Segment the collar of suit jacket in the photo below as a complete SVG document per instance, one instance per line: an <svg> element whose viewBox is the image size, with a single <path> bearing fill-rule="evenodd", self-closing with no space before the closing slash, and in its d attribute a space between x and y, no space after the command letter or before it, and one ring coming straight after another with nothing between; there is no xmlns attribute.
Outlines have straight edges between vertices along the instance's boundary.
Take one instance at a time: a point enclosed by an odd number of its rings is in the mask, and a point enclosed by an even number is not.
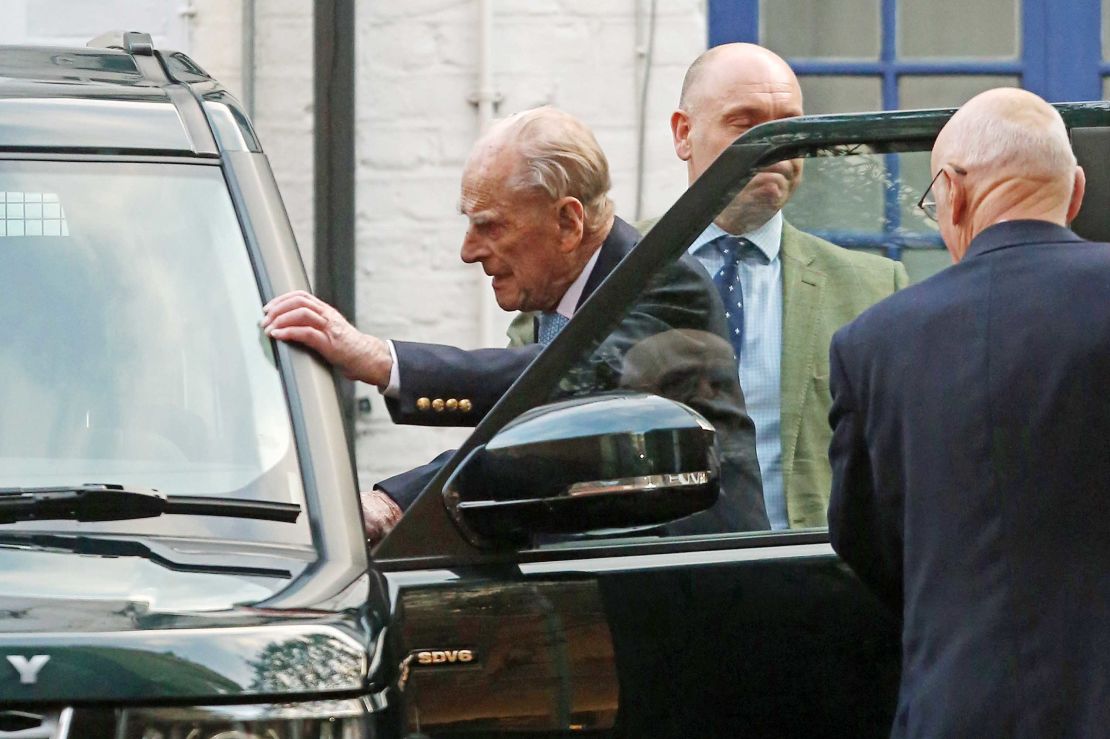
<svg viewBox="0 0 1110 739"><path fill-rule="evenodd" d="M1008 247L1037 243L1058 243L1084 241L1069 229L1050 222L1038 220L1017 220L994 224L981 232L973 239L964 258L970 258Z"/></svg>
<svg viewBox="0 0 1110 739"><path fill-rule="evenodd" d="M598 261L601 251L600 245L591 256L579 275L567 289L556 308L557 313L569 319L573 316L582 297L586 285Z"/></svg>
<svg viewBox="0 0 1110 739"><path fill-rule="evenodd" d="M597 253L597 260L586 281L580 297L575 307L576 312L615 267L632 249L640 239L640 234L633 226L615 216L613 226Z"/></svg>

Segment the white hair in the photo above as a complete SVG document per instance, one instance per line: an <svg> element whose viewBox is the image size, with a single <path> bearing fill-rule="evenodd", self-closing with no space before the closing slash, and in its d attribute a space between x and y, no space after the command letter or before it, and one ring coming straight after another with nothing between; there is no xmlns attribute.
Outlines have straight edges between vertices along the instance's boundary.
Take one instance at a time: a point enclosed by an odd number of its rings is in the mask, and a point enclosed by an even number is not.
<svg viewBox="0 0 1110 739"><path fill-rule="evenodd" d="M522 158L522 170L513 183L513 187L541 189L554 200L570 195L579 200L584 207L586 232L595 233L606 227L614 212L614 205L608 194L611 184L608 161L592 132L584 123L568 113L549 106L544 106L515 114L494 124L486 136L510 140Z"/></svg>

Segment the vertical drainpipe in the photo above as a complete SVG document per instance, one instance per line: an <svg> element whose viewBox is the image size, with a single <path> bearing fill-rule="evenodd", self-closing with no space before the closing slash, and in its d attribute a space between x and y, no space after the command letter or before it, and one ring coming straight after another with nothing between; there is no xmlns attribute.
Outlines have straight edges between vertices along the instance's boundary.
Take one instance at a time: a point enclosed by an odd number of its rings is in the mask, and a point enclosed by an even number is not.
<svg viewBox="0 0 1110 739"><path fill-rule="evenodd" d="M183 4L179 6L177 13L183 20L185 35L185 52L192 55L196 55L196 50L194 47L194 23L198 12L192 0L186 0Z"/></svg>
<svg viewBox="0 0 1110 739"><path fill-rule="evenodd" d="M253 119L255 112L255 70L256 66L255 53L255 0L243 0L242 6L241 39L241 74L242 102L249 117Z"/></svg>
<svg viewBox="0 0 1110 739"><path fill-rule="evenodd" d="M498 96L494 88L492 48L493 30L493 0L478 0L479 24L478 84L477 91L470 99L478 108L478 131L480 136L486 131L494 117ZM488 280L484 274L478 272L477 291L479 319L479 338L481 346L493 346L505 342L494 335L494 310Z"/></svg>
<svg viewBox="0 0 1110 739"><path fill-rule="evenodd" d="M479 132L483 133L493 119L498 96L494 90L493 81L492 38L493 34L493 0L479 0L479 49L478 90L472 101L478 106L479 126Z"/></svg>
<svg viewBox="0 0 1110 739"><path fill-rule="evenodd" d="M314 3L314 245L314 292L354 323L355 315L355 0L329 0ZM348 445L353 457L354 445L354 385L336 373Z"/></svg>

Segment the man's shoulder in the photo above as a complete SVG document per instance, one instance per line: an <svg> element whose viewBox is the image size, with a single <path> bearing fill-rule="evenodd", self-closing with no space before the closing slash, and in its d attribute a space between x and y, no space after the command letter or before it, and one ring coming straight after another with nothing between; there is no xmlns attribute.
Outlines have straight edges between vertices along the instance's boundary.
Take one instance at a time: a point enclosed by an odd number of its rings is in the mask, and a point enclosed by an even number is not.
<svg viewBox="0 0 1110 739"><path fill-rule="evenodd" d="M646 235L662 217L660 216L633 221L631 224L641 236Z"/></svg>
<svg viewBox="0 0 1110 739"><path fill-rule="evenodd" d="M889 342L900 343L908 331L914 331L917 327L931 323L930 316L951 306L953 294L958 294L961 287L950 279L952 275L947 270L918 283L909 285L887 296L864 309L853 319L834 333L832 343L844 349L850 346L858 347L865 355L876 352Z"/></svg>
<svg viewBox="0 0 1110 739"><path fill-rule="evenodd" d="M881 299L907 286L909 279L904 266L899 262L886 257L841 247L817 236L802 231L784 222L782 242L785 269L792 269L791 263L804 265L824 274L827 284L837 291L853 295L869 304Z"/></svg>
<svg viewBox="0 0 1110 739"><path fill-rule="evenodd" d="M783 251L794 258L811 257L820 265L827 267L845 268L888 275L897 270L899 263L886 257L857 250L842 247L815 235L800 230L788 223L783 222Z"/></svg>

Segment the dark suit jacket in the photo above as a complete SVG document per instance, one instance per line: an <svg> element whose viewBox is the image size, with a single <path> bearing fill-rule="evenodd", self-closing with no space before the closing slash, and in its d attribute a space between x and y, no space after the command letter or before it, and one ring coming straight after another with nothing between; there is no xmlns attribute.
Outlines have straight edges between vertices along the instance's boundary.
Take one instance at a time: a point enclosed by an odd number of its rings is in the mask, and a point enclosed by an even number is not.
<svg viewBox="0 0 1110 739"><path fill-rule="evenodd" d="M544 347L535 343L517 347L466 350L439 344L394 341L400 384L400 396L385 401L394 423L436 426L474 426L480 421ZM630 346L644 338L672 328L713 330L727 337L727 324L721 311L714 310L711 302L716 293L712 282L694 258L685 257L659 275L616 329L591 356L589 367L590 377L581 377L585 365L573 368L584 391L617 387L621 361ZM576 306L580 307L639 240L639 232L617 217L610 233L601 246L597 260ZM469 400L470 411L420 409L421 398Z"/></svg>
<svg viewBox="0 0 1110 739"><path fill-rule="evenodd" d="M962 262L877 304L835 335L831 348L833 488L828 518L833 547L880 596L904 615L903 674L894 736L931 737L991 737L1106 736L1110 722L1110 245L1083 241L1067 229L1040 220L998 223L975 238Z"/></svg>
<svg viewBox="0 0 1110 739"><path fill-rule="evenodd" d="M632 387L622 381L628 370L623 364L631 349L648 339L679 330L703 332L727 344L727 324L720 299L711 279L695 259L686 255L653 278L615 330L586 358L569 370L554 398L626 388L668 395L666 389L644 385L641 381L649 373L635 372L638 384ZM400 397L386 402L394 422L439 425L476 425L542 349L539 345L468 351L440 345L395 342L400 380ZM725 374L734 377L726 392L676 397L705 415L717 428L722 450L722 499L716 507L672 525L673 534L768 529L754 444L754 427L744 408L734 366ZM632 248L640 237L636 230L617 218L584 288L580 306ZM429 464L386 480L377 485L406 509L447 458L447 452ZM417 403L421 397L467 399L473 404L470 413L420 410ZM653 353L650 344L637 353L640 357ZM670 377L667 388L683 386Z"/></svg>

